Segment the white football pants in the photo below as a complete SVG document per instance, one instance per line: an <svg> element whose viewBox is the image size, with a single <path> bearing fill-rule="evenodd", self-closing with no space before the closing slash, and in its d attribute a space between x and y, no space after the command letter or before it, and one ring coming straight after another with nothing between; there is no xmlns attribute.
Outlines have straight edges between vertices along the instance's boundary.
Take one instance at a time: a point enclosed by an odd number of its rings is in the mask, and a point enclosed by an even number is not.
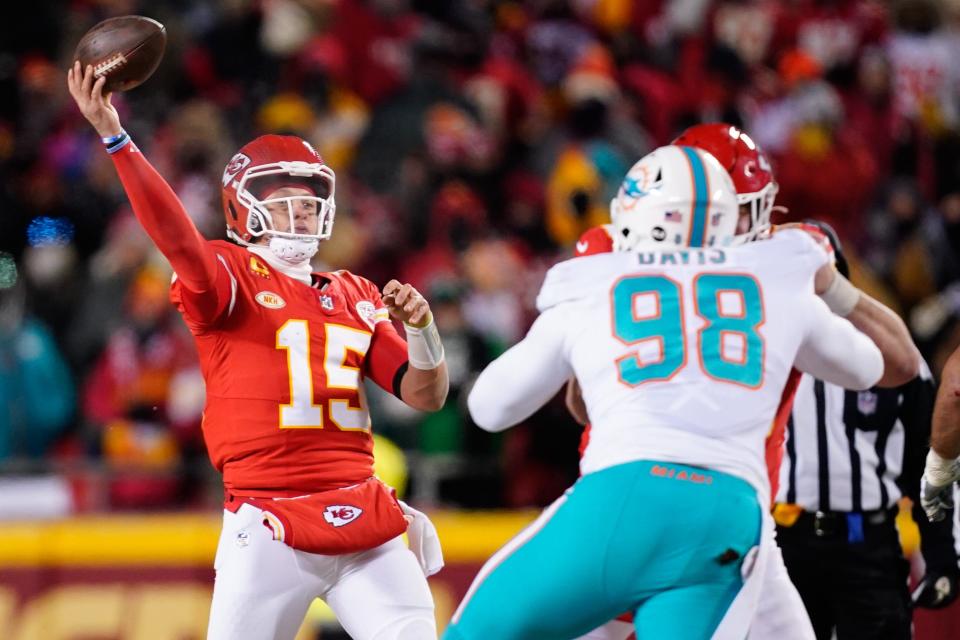
<svg viewBox="0 0 960 640"><path fill-rule="evenodd" d="M347 633L356 640L437 640L434 605L426 579L414 555L399 537L369 551L335 556L327 556L300 551L272 539L272 533L262 523L262 511L246 503L236 513L226 512L215 560L216 577L207 640L293 640L313 599L319 596L328 604Z"/></svg>

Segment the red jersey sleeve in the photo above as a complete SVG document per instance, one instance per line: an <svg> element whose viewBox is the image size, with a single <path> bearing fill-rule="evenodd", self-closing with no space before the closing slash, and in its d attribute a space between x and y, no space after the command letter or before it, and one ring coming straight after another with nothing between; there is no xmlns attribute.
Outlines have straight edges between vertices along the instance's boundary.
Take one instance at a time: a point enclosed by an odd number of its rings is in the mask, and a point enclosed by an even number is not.
<svg viewBox="0 0 960 640"><path fill-rule="evenodd" d="M201 292L192 291L184 285L179 277L175 275L171 288L170 297L171 301L182 315L192 331L197 332L207 328L225 313L229 314L235 304L237 292L237 282L224 257L217 253L217 274L213 290Z"/></svg>
<svg viewBox="0 0 960 640"><path fill-rule="evenodd" d="M207 322L218 316L230 303L230 280L228 271L213 249L201 235L171 187L146 159L134 144L130 143L111 157L136 217L161 252L168 260L176 273L181 290L180 296L186 308Z"/></svg>
<svg viewBox="0 0 960 640"><path fill-rule="evenodd" d="M373 303L375 310L373 316L374 330L368 355L365 361L365 375L369 376L380 387L391 392L398 398L402 400L400 385L408 366L408 354L406 342L399 334L390 319L389 313L382 301L379 290L372 282L361 278L368 299Z"/></svg>

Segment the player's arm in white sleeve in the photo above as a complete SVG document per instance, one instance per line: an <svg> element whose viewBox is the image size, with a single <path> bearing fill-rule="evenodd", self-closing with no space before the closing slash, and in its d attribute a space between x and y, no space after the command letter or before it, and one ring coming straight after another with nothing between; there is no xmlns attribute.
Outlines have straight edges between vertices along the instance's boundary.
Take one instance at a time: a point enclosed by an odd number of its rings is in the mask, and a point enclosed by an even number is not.
<svg viewBox="0 0 960 640"><path fill-rule="evenodd" d="M487 366L477 379L468 397L467 403L471 416L476 424L485 430L495 432L505 430L530 416L553 397L573 374L572 369L564 353L563 342L563 330L564 314L560 308L550 308L536 320L525 338Z"/></svg>
<svg viewBox="0 0 960 640"><path fill-rule="evenodd" d="M795 360L795 366L800 370L822 380L852 390L863 390L871 388L879 381L884 371L883 356L875 344L848 321L830 312L825 303L818 298L811 298L808 308L809 316L805 334Z"/></svg>

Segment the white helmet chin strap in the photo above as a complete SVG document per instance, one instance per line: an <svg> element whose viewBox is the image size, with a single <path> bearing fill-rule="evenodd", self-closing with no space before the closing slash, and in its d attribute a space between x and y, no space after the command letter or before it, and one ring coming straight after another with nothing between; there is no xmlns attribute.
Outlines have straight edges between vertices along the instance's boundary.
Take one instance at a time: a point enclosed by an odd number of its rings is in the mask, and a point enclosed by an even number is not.
<svg viewBox="0 0 960 640"><path fill-rule="evenodd" d="M319 240L315 238L307 239L300 239L272 236L269 240L269 248L276 257L292 266L296 266L308 261L317 253L319 246Z"/></svg>

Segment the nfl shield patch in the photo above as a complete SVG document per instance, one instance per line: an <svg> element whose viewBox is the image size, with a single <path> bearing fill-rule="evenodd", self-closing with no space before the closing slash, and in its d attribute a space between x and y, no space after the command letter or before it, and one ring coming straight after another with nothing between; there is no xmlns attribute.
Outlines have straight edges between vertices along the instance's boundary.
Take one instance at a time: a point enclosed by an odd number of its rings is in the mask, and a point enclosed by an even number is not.
<svg viewBox="0 0 960 640"><path fill-rule="evenodd" d="M327 311L332 311L334 307L334 303L333 299L330 295L322 294L318 297L322 308Z"/></svg>
<svg viewBox="0 0 960 640"><path fill-rule="evenodd" d="M860 413L867 415L871 415L875 413L877 408L878 396L877 394L868 390L866 391L859 391L857 399L857 406Z"/></svg>

